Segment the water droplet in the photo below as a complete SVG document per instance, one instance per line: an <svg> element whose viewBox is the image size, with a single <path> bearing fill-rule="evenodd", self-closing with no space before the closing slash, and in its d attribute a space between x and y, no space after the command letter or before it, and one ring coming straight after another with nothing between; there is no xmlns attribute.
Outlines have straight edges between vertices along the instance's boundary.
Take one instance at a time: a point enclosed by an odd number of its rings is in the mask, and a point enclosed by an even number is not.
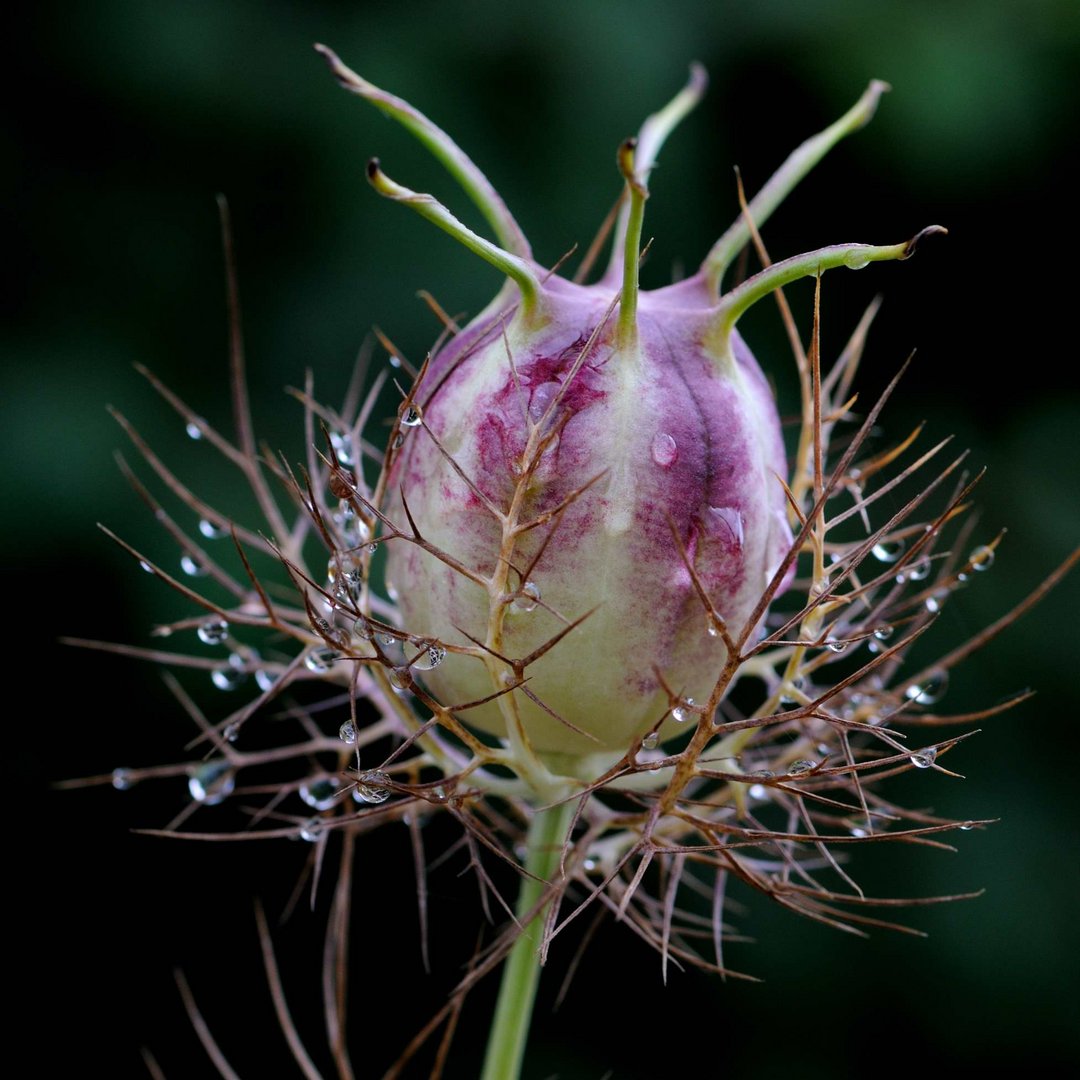
<svg viewBox="0 0 1080 1080"><path fill-rule="evenodd" d="M304 783L299 789L299 795L302 801L311 808L322 811L330 808L335 804L338 792L338 783L335 779L328 777L323 777L318 779Z"/></svg>
<svg viewBox="0 0 1080 1080"><path fill-rule="evenodd" d="M388 678L391 685L396 691L403 692L409 690L413 684L413 679L409 667L394 667L389 670Z"/></svg>
<svg viewBox="0 0 1080 1080"><path fill-rule="evenodd" d="M668 433L661 432L656 434L652 442L651 452L654 463L663 468L670 468L676 461L678 457L678 447L675 439Z"/></svg>
<svg viewBox="0 0 1080 1080"><path fill-rule="evenodd" d="M695 703L693 698L686 698L672 710L672 718L679 723L685 722L692 714L692 707Z"/></svg>
<svg viewBox="0 0 1080 1080"><path fill-rule="evenodd" d="M534 424L539 423L547 411L552 402L562 390L561 384L555 381L550 381L536 386L532 391L528 407L529 418Z"/></svg>
<svg viewBox="0 0 1080 1080"><path fill-rule="evenodd" d="M927 747L911 755L909 760L914 767L920 769L925 769L929 768L934 764L937 755L937 751L936 747Z"/></svg>
<svg viewBox="0 0 1080 1080"><path fill-rule="evenodd" d="M742 514L738 509L731 507L710 507L710 521L720 540L730 546L741 549L745 538L744 519Z"/></svg>
<svg viewBox="0 0 1080 1080"><path fill-rule="evenodd" d="M754 779L763 780L773 779L775 777L775 773L771 770L765 769L755 770L747 774L750 777Z"/></svg>
<svg viewBox="0 0 1080 1080"><path fill-rule="evenodd" d="M180 565L182 572L189 576L205 576L208 572L208 570L188 554L184 554L181 558Z"/></svg>
<svg viewBox="0 0 1080 1080"><path fill-rule="evenodd" d="M330 435L330 441L338 461L341 466L348 467L352 466L353 462L352 445L351 439L345 434L338 432L332 432Z"/></svg>
<svg viewBox="0 0 1080 1080"><path fill-rule="evenodd" d="M156 573L155 569L150 563L145 560L139 560L139 567L145 572L152 575Z"/></svg>
<svg viewBox="0 0 1080 1080"><path fill-rule="evenodd" d="M937 614L942 609L943 603L948 594L947 591L939 591L927 597L924 602L924 606L927 612L933 614Z"/></svg>
<svg viewBox="0 0 1080 1080"><path fill-rule="evenodd" d="M208 645L217 645L225 641L229 633L229 625L225 620L218 618L211 618L200 624L197 629L197 635L200 641Z"/></svg>
<svg viewBox="0 0 1080 1080"><path fill-rule="evenodd" d="M990 568L993 564L995 556L994 550L990 546L982 545L974 549L969 556L969 560L970 568L977 572L982 572Z"/></svg>
<svg viewBox="0 0 1080 1080"><path fill-rule="evenodd" d="M908 581L926 581L930 576L930 560L926 555L922 555L913 563L907 569L907 577Z"/></svg>
<svg viewBox="0 0 1080 1080"><path fill-rule="evenodd" d="M893 635L895 631L894 627L887 624L883 624L873 631L873 636L877 641L882 642L888 641Z"/></svg>
<svg viewBox="0 0 1080 1080"><path fill-rule="evenodd" d="M813 770L817 767L817 762L811 759L797 759L790 764L787 769L788 775L796 776L805 774Z"/></svg>
<svg viewBox="0 0 1080 1080"><path fill-rule="evenodd" d="M363 564L361 556L356 552L341 552L330 558L327 568L327 576L328 588L338 600L345 602L359 600L363 582Z"/></svg>
<svg viewBox="0 0 1080 1080"><path fill-rule="evenodd" d="M354 725L351 720L347 720L341 724L338 732L338 736L341 741L350 745L355 744L357 737L357 733Z"/></svg>
<svg viewBox="0 0 1080 1080"><path fill-rule="evenodd" d="M442 663L446 656L447 650L440 644L436 643L432 643L422 652L413 665L417 670L431 670L438 667Z"/></svg>
<svg viewBox="0 0 1080 1080"><path fill-rule="evenodd" d="M326 648L316 648L307 654L304 661L305 667L314 674L324 674L328 672L339 654L334 650Z"/></svg>
<svg viewBox="0 0 1080 1080"><path fill-rule="evenodd" d="M317 842L323 831L322 823L317 819L312 819L300 826L299 833L300 840L311 843Z"/></svg>
<svg viewBox="0 0 1080 1080"><path fill-rule="evenodd" d="M218 805L231 795L235 787L235 773L229 762L224 759L219 759L188 768L188 787L191 798L196 802L206 805Z"/></svg>
<svg viewBox="0 0 1080 1080"><path fill-rule="evenodd" d="M277 674L266 669L260 668L255 671L254 676L256 684L260 691L265 692L269 691L276 683L279 677Z"/></svg>
<svg viewBox="0 0 1080 1080"><path fill-rule="evenodd" d="M113 787L117 790L123 791L131 788L136 781L132 770L127 768L117 768L112 771L111 782Z"/></svg>
<svg viewBox="0 0 1080 1080"><path fill-rule="evenodd" d="M201 440L204 436L204 428L205 422L201 417L187 422L185 429L188 437L194 440Z"/></svg>
<svg viewBox="0 0 1080 1080"><path fill-rule="evenodd" d="M916 704L921 705L931 705L937 703L945 693L948 685L948 673L942 668L931 673L922 684L913 684L905 689L905 696Z"/></svg>
<svg viewBox="0 0 1080 1080"><path fill-rule="evenodd" d="M354 635L361 640L370 641L374 639L374 632L366 616L360 616L355 622L353 628Z"/></svg>
<svg viewBox="0 0 1080 1080"><path fill-rule="evenodd" d="M768 792L767 788L760 784L755 784L749 787L748 792L751 799L758 800L765 800L768 796Z"/></svg>
<svg viewBox="0 0 1080 1080"><path fill-rule="evenodd" d="M368 545L368 550L370 554L375 554L378 549L378 544L374 542Z"/></svg>
<svg viewBox="0 0 1080 1080"><path fill-rule="evenodd" d="M857 838L865 838L868 834L864 828L855 826L850 829L850 836Z"/></svg>
<svg viewBox="0 0 1080 1080"><path fill-rule="evenodd" d="M241 723L233 721L227 724L222 731L222 736L224 740L230 743L234 743L237 741L241 727Z"/></svg>
<svg viewBox="0 0 1080 1080"><path fill-rule="evenodd" d="M208 539L220 539L230 534L228 528L220 526L205 518L201 518L198 524L198 529L201 535Z"/></svg>
<svg viewBox="0 0 1080 1080"><path fill-rule="evenodd" d="M237 689L245 680L247 676L245 671L230 664L229 665L213 669L211 673L211 681L216 688L223 691L231 691Z"/></svg>
<svg viewBox="0 0 1080 1080"><path fill-rule="evenodd" d="M975 827L974 823L970 822L966 822L960 825L960 831L972 831Z"/></svg>
<svg viewBox="0 0 1080 1080"><path fill-rule="evenodd" d="M528 613L534 610L541 597L540 591L537 585L531 581L524 583L521 589L521 594L511 602L509 610L513 613Z"/></svg>
<svg viewBox="0 0 1080 1080"><path fill-rule="evenodd" d="M358 778L353 793L354 801L372 804L379 804L389 799L390 792L384 785L390 782L390 777L381 769L361 774Z"/></svg>
<svg viewBox="0 0 1080 1080"><path fill-rule="evenodd" d="M830 652L841 653L848 647L849 642L833 639L826 640L826 646Z"/></svg>
<svg viewBox="0 0 1080 1080"><path fill-rule="evenodd" d="M418 405L414 403L409 405L401 416L400 421L401 426L409 428L413 428L419 426L422 422L422 411Z"/></svg>
<svg viewBox="0 0 1080 1080"><path fill-rule="evenodd" d="M642 740L642 747L647 750L655 749L658 745L659 741L659 732L653 731L646 734Z"/></svg>
<svg viewBox="0 0 1080 1080"><path fill-rule="evenodd" d="M584 859L582 864L583 868L586 872L592 872L598 869L599 865L598 860L594 858L589 857Z"/></svg>
<svg viewBox="0 0 1080 1080"><path fill-rule="evenodd" d="M865 268L870 261L868 257L860 251L848 254L845 261L847 266L854 270Z"/></svg>
<svg viewBox="0 0 1080 1080"><path fill-rule="evenodd" d="M392 354L388 358L388 363L392 368L399 369L402 367L402 361L399 356Z"/></svg>
<svg viewBox="0 0 1080 1080"><path fill-rule="evenodd" d="M872 555L879 561L885 563L893 563L900 557L904 550L905 545L902 540L898 539L894 541L879 541L872 549Z"/></svg>

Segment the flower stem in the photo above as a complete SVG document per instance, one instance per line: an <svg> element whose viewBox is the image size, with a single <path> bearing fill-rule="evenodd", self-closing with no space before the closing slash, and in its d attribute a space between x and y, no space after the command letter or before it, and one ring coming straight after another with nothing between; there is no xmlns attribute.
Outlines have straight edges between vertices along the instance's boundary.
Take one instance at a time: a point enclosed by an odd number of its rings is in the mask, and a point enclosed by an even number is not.
<svg viewBox="0 0 1080 1080"><path fill-rule="evenodd" d="M506 960L495 1013L489 1036L482 1080L514 1080L519 1077L540 973L539 947L546 906L524 926ZM536 812L529 827L525 868L533 876L523 879L515 911L522 922L536 905L546 884L557 870L566 833L572 819L575 803L571 800Z"/></svg>

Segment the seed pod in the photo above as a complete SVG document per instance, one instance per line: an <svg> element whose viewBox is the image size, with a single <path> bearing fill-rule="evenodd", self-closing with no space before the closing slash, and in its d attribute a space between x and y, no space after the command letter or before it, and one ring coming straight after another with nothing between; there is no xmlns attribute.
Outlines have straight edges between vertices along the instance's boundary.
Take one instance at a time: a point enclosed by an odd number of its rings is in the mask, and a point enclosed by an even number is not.
<svg viewBox="0 0 1080 1080"><path fill-rule="evenodd" d="M625 750L657 725L668 736L712 698L730 647L753 639L761 596L775 577L777 593L794 570L783 480L787 470L778 414L770 387L734 324L747 307L786 283L837 266L908 257L915 242L887 247L843 244L777 263L723 295L720 280L751 231L832 145L870 119L885 85L874 82L848 115L798 148L687 281L649 292L638 291L641 227L649 173L662 142L705 90L704 72L695 67L685 89L618 150L618 164L627 185L608 271L595 285L578 285L537 265L517 224L485 178L445 134L405 103L371 86L326 52L339 81L409 127L440 157L484 213L502 246L472 233L431 197L397 185L373 160L368 177L381 194L412 207L501 270L509 280L489 307L433 355L411 395L423 420L393 452L385 513L403 535L390 544L387 570L409 633L475 650L453 653L421 679L428 692L474 727L530 744L536 751L573 755Z"/></svg>

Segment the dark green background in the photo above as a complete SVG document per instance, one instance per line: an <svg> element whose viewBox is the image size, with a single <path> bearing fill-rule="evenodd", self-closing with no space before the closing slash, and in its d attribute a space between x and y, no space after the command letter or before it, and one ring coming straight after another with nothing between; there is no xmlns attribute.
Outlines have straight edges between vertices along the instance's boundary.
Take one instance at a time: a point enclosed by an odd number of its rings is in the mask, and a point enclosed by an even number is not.
<svg viewBox="0 0 1080 1080"><path fill-rule="evenodd" d="M130 367L144 361L212 421L225 423L223 285L213 193L226 192L234 214L256 418L268 442L300 457L299 410L281 394L310 364L327 396L339 394L353 354L374 323L417 358L436 332L414 291L426 286L452 311L478 311L497 287L496 275L414 216L375 197L362 178L373 153L398 181L438 193L473 223L463 199L402 131L336 88L310 46L323 39L373 81L408 98L456 136L504 194L545 263L589 238L617 192L614 147L680 86L691 58L706 63L713 80L708 99L671 141L654 176L645 233L656 237L644 283L656 286L699 259L736 213L732 164L753 189L797 142L841 113L874 76L894 83L873 125L837 150L766 228L774 258L834 241L898 242L932 221L951 228L909 263L831 275L824 283L824 347L834 353L871 295L886 293L860 385L867 401L913 347L917 361L885 423L894 438L925 418L931 440L953 432L988 474L979 491L983 537L1009 526L994 569L951 603L934 631L942 651L1018 601L1080 538L1075 273L1077 241L1075 117L1080 99L1080 7L1069 0L920 2L594 3L103 2L28 5L12 24L3 169L6 271L2 349L4 560L9 608L9 887L18 902L8 941L30 955L16 971L20 1018L46 1076L65 1070L140 1076L138 1045L150 1044L168 1076L208 1075L169 978L182 965L240 1075L291 1076L258 966L251 897L279 909L306 855L292 844L205 848L132 837L129 826L163 824L183 801L180 789L54 794L50 781L174 756L189 733L150 668L55 647L60 633L140 642L172 603L93 528L100 519L151 551L167 550L110 461L123 439L102 408L110 401L131 415L190 479L220 498L231 486ZM526 1077L644 1078L691 1070L700 1051L711 1075L853 1075L886 1060L919 1070L1061 1064L1077 1057L1076 579L954 679L948 705L963 712L1032 685L1036 700L992 723L948 762L971 778L909 777L892 790L957 817L1001 817L992 831L958 835L959 855L890 846L861 861L869 890L900 896L987 888L981 900L911 915L931 937L851 939L755 903L740 923L759 943L732 947L730 962L767 980L756 987L676 974L662 987L658 961L625 930L604 929L559 1014L549 1004L571 949L557 950L537 1017ZM445 869L433 881L435 976L420 972L407 838L387 835L365 844L358 869L353 1046L359 1076L376 1076L439 1003L478 932L474 884ZM308 1042L318 1048L317 941L302 913L281 937L291 1000ZM449 1077L475 1076L492 988L469 1001ZM784 396L790 362L768 311L746 331ZM432 850L452 836L432 830Z"/></svg>

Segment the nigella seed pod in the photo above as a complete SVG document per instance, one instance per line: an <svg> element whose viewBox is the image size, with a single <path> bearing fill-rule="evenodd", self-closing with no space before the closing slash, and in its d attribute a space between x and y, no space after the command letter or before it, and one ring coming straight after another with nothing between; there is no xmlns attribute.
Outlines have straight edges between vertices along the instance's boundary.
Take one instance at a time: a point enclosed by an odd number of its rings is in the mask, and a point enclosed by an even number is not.
<svg viewBox="0 0 1080 1080"><path fill-rule="evenodd" d="M397 439L388 474L386 514L403 536L389 547L387 573L409 631L459 647L421 680L429 693L471 725L549 753L575 755L625 749L663 722L661 736L681 729L670 715L680 701L715 702L730 647L750 641L766 605L789 582L794 560L783 478L787 471L777 409L769 384L734 324L747 307L785 283L833 267L909 256L915 242L887 247L843 244L777 263L723 295L720 279L752 231L829 148L871 116L886 85L874 82L849 113L796 151L687 280L649 292L638 291L642 215L654 158L669 133L700 98L707 79L696 66L685 89L619 149L617 161L626 185L609 269L593 286L574 283L536 264L524 235L488 182L450 138L405 103L375 88L323 50L340 82L419 134L484 212L502 247L471 232L429 195L415 193L391 180L373 159L367 174L377 191L418 211L503 272L509 280L486 310L430 357L410 395L420 429Z"/></svg>
<svg viewBox="0 0 1080 1080"><path fill-rule="evenodd" d="M408 626L444 641L467 645L470 637L504 658L526 658L584 615L583 623L524 669L529 694L513 692L525 733L535 749L580 753L601 748L620 750L655 725L669 707L669 690L706 700L723 666L726 646L709 634L694 574L728 627L743 627L791 543L780 478L786 471L777 410L761 370L737 337L726 355L710 344L714 303L700 277L639 297L636 340L622 344L608 285L578 286L554 276L545 281L532 319L510 295L433 357L417 390L427 431L407 441L392 474L390 491L400 491L424 539L497 585L488 589L417 545L393 545L388 566ZM444 703L465 703L491 694L491 662L458 653L423 679ZM471 723L503 735L508 719L497 699L462 714ZM515 616L514 606L526 586L534 588L535 608ZM400 496L390 516L404 516Z"/></svg>

